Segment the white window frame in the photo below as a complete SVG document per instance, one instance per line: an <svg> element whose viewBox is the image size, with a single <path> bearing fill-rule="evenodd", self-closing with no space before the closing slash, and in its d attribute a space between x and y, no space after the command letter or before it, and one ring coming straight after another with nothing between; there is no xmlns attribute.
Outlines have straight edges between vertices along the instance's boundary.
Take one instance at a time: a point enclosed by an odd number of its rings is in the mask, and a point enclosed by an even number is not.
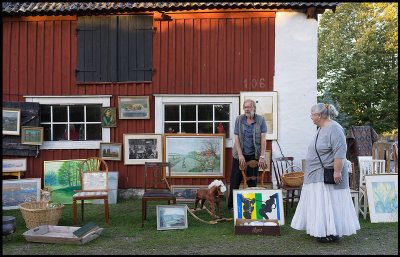
<svg viewBox="0 0 400 257"><path fill-rule="evenodd" d="M110 107L110 99L113 95L87 95L83 96L24 96L26 102L37 102L42 105L81 105L96 104L100 104L104 107ZM110 128L102 128L102 140L80 141L43 141L43 145L39 146L41 150L50 149L100 149L100 142L110 142Z"/></svg>
<svg viewBox="0 0 400 257"><path fill-rule="evenodd" d="M221 95L181 95L159 94L152 94L155 98L155 133L164 134L164 106L167 104L229 104L231 110L229 119L230 123L230 135L226 135L226 148L232 148L234 135L234 122L236 118L239 114L239 104L240 96L239 94Z"/></svg>

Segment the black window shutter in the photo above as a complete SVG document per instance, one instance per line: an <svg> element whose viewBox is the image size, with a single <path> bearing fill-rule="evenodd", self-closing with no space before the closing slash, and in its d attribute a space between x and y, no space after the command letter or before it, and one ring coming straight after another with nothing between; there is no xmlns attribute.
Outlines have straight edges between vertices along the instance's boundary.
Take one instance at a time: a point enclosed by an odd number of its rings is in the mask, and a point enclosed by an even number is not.
<svg viewBox="0 0 400 257"><path fill-rule="evenodd" d="M7 101L3 101L3 108L16 108L21 109L21 126L29 126L40 127L40 104L35 102L21 102ZM3 139L2 145L3 147L2 155L19 156L32 156L36 157L39 152L39 146L35 145L29 145L21 144L21 136L9 135L3 135L2 139ZM22 129L20 129L20 130L22 134Z"/></svg>

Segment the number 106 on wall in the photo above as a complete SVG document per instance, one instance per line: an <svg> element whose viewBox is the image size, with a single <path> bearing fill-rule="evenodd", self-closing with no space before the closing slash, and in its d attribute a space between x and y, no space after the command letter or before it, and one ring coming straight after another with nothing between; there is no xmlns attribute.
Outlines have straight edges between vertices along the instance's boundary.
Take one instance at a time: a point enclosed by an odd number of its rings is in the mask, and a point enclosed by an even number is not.
<svg viewBox="0 0 400 257"><path fill-rule="evenodd" d="M243 82L244 86L246 89L252 87L250 88L255 88L259 87L260 88L264 88L266 87L265 80L264 78L257 79L253 78L252 80L251 78L251 81L246 80L248 79L244 79Z"/></svg>

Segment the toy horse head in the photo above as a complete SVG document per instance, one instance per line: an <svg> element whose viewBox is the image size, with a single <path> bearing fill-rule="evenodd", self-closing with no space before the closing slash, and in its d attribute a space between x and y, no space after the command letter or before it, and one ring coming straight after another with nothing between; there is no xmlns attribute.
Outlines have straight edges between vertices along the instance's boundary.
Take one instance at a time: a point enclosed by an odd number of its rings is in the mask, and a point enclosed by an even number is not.
<svg viewBox="0 0 400 257"><path fill-rule="evenodd" d="M226 188L225 186L221 180L214 180L213 182L209 184L208 188L212 191L216 190L215 191L216 196L222 198L224 195L225 190L226 192Z"/></svg>

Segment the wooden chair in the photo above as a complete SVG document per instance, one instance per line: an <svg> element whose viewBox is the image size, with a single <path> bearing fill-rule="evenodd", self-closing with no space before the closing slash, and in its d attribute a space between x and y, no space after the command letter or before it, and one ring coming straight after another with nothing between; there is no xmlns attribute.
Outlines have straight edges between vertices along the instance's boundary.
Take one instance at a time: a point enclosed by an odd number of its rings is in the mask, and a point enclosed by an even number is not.
<svg viewBox="0 0 400 257"><path fill-rule="evenodd" d="M81 208L82 222L84 219L84 200L103 199L104 201L106 225L107 227L109 223L108 194L108 166L104 160L97 157L90 157L83 161L79 169L79 174L82 190L73 190L78 193L73 195L73 212L74 226L78 225L77 224L77 200L81 200Z"/></svg>
<svg viewBox="0 0 400 257"><path fill-rule="evenodd" d="M171 191L170 185L171 175L171 168L169 162L145 162L145 176L144 193L142 199L142 227L144 227L144 220L146 219L146 215L147 201L168 201L169 206L171 199L175 205L176 203L176 198ZM164 175L164 169L168 167L168 175Z"/></svg>
<svg viewBox="0 0 400 257"><path fill-rule="evenodd" d="M367 192L365 182L365 175L370 174L381 174L385 173L385 160L377 160L359 159L360 178L359 183L359 190L358 188L359 194L359 211L363 216L364 219L366 219L368 204L367 196Z"/></svg>
<svg viewBox="0 0 400 257"><path fill-rule="evenodd" d="M258 167L258 161L254 160L250 160L252 161L247 162L245 166L239 166L239 170L240 170L243 176L243 188L244 190L247 186L247 181L252 180L260 180L261 186L261 187L265 187L264 184L264 179L265 173L267 170L267 163L264 169L258 169L258 176L255 176L247 177L246 174L247 167L254 168ZM261 172L261 178L259 175Z"/></svg>
<svg viewBox="0 0 400 257"><path fill-rule="evenodd" d="M356 182L355 184L356 179L355 172L355 167L354 163L351 162L351 164L349 168L349 185L350 193L352 198L356 213L357 218L358 217L359 211L359 191L356 187Z"/></svg>
<svg viewBox="0 0 400 257"><path fill-rule="evenodd" d="M373 147L372 159L375 160L385 160L386 173L390 173L390 153L393 144L388 142L374 142Z"/></svg>
<svg viewBox="0 0 400 257"><path fill-rule="evenodd" d="M395 173L398 173L398 148L397 144L393 144L392 147L392 152L394 163Z"/></svg>
<svg viewBox="0 0 400 257"><path fill-rule="evenodd" d="M280 157L278 158L272 158L272 163L276 180L276 184L278 189L282 189L286 191L286 195L283 199L286 203L285 216L289 215L288 214L289 203L289 199L291 199L291 207L293 207L293 203L295 198L300 199L300 195L302 187L303 186L296 187L292 187L288 186L283 183L281 178L284 173L294 172L293 165L293 163L294 157Z"/></svg>

